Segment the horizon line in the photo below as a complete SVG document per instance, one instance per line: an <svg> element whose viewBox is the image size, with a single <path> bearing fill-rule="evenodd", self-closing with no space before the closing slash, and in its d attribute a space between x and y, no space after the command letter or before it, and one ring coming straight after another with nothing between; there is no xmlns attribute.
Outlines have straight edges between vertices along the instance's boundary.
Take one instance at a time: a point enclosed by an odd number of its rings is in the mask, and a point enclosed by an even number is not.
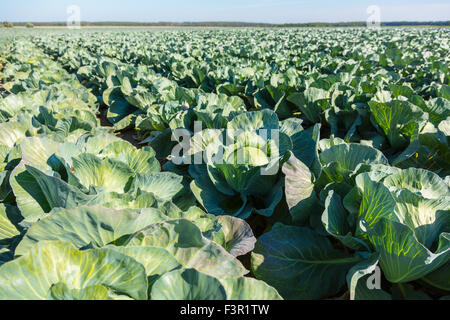
<svg viewBox="0 0 450 320"><path fill-rule="evenodd" d="M323 24L342 23L365 23L367 22L362 20L342 21L322 21L300 22L283 22L279 23L247 21L218 20L188 21L141 21L119 20L97 20L93 21L85 20L81 20L80 23L132 23L153 24L172 23L172 24L195 23L199 24L202 23L230 23L253 24L278 25L289 24L306 24L319 23ZM449 20L393 20L381 21L381 23L396 23L415 22L413 23L422 22L430 22L434 23L443 22L450 22L450 18ZM58 21L39 21L23 20L19 21L11 20L6 19L1 22L24 23L37 23L41 24L46 23L65 23L67 22L62 20Z"/></svg>

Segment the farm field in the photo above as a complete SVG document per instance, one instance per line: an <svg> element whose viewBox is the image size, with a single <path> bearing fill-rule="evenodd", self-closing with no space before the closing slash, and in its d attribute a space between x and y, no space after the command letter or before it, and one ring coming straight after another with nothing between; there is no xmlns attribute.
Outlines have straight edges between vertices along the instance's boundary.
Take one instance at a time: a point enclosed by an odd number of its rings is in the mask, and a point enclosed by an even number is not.
<svg viewBox="0 0 450 320"><path fill-rule="evenodd" d="M248 28L243 29L75 30L20 30L13 35L0 29L0 299L103 300L115 299L158 300L313 300L317 299L362 300L450 299L450 74L450 28L384 28L380 30L357 28L294 29Z"/></svg>

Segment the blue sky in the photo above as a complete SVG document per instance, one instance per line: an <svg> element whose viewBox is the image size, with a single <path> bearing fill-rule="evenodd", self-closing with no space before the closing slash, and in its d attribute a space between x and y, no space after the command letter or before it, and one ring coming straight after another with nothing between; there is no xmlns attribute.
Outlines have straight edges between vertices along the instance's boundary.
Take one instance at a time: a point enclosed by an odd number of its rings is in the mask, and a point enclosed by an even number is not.
<svg viewBox="0 0 450 320"><path fill-rule="evenodd" d="M282 0L230 0L226 1L200 0L129 0L125 1L113 0L3 0L0 13L0 20L21 21L67 21L67 7L71 5L78 5L81 10L81 20L86 21L197 21L236 21L282 23L297 22L311 22L366 21L368 16L366 12L367 7L371 5L378 5L381 9L381 21L398 21L413 20L417 21L440 20L450 20L450 0L431 0L427 1L405 0Z"/></svg>

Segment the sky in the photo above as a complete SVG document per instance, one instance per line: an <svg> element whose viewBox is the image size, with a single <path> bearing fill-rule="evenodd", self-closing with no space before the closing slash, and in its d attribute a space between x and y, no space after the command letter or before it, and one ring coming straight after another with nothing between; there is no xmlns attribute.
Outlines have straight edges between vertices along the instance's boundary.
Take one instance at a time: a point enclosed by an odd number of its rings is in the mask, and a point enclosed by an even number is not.
<svg viewBox="0 0 450 320"><path fill-rule="evenodd" d="M81 21L126 21L149 22L167 21L176 22L190 21L194 22L203 21L229 21L252 22L281 23L365 21L371 16L367 12L367 8L372 5L379 5L381 21L437 21L450 20L450 0L430 0L426 1L408 0L262 0L231 0L225 1L201 0L72 0L2 0L0 15L0 21L24 22L29 21L35 22L66 21L70 15L66 9L72 5L77 5L80 9Z"/></svg>

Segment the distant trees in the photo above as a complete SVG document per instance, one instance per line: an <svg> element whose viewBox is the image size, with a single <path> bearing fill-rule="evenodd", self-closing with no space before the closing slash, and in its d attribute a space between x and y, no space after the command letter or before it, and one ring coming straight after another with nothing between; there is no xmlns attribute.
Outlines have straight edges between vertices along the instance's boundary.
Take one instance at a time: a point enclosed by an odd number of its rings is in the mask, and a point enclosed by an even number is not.
<svg viewBox="0 0 450 320"><path fill-rule="evenodd" d="M13 23L9 22L10 21L5 21L3 24L4 27L7 28L12 28L14 27Z"/></svg>
<svg viewBox="0 0 450 320"><path fill-rule="evenodd" d="M319 23L321 22L303 23L275 24L265 23L233 22L152 22L115 22L111 21L101 22L93 22L81 21L81 26L86 27L94 27L92 26L107 27L113 26L122 27L153 27L157 26L176 27L281 27L285 28L294 27L366 27L367 23L363 21L355 22ZM381 22L382 27L383 26L450 26L450 21L410 22L405 21L401 22ZM67 22L64 21L60 22L34 22L33 24L29 22L16 22L14 26L28 27L30 28L43 26L56 27L67 26ZM0 27L6 26L7 23L9 27L13 27L12 23L5 21L4 23L0 23Z"/></svg>

